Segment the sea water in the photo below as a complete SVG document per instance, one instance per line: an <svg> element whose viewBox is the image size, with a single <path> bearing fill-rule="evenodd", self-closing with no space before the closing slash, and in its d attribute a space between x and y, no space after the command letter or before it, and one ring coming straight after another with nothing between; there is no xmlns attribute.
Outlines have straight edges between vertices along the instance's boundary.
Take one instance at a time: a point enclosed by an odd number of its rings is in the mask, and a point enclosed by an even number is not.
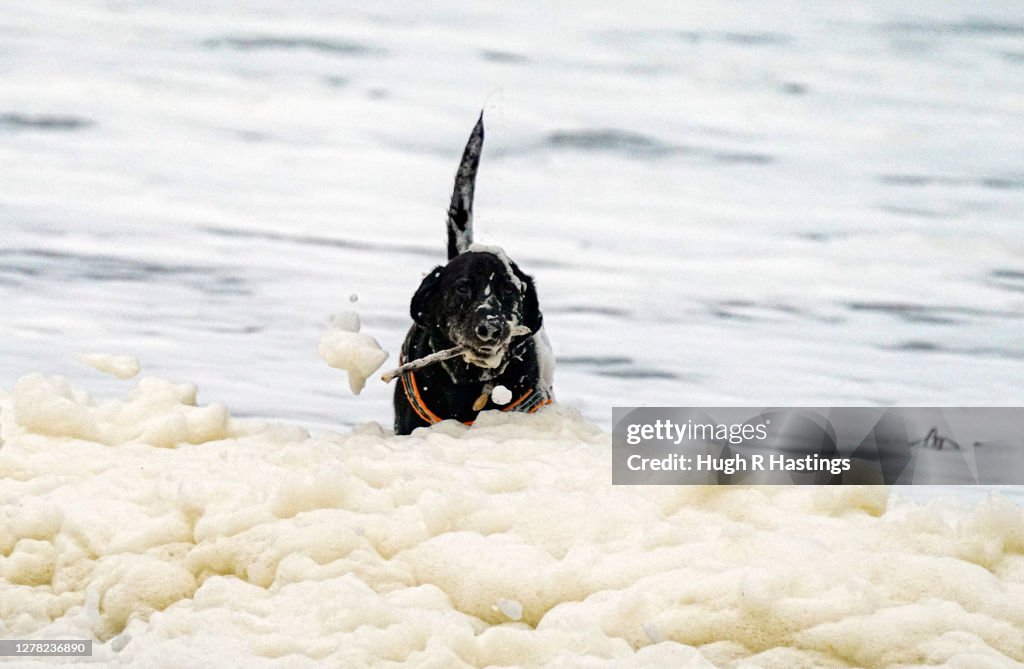
<svg viewBox="0 0 1024 669"><path fill-rule="evenodd" d="M389 425L391 388L373 379L358 398L315 351L328 316L357 298L365 332L395 355L410 321L407 304L424 273L445 260L444 216L460 151L480 109L488 130L475 201L477 242L499 244L537 281L546 327L558 358L557 398L607 428L612 405L1020 405L1024 362L1021 323L1024 304L1024 113L1024 6L1008 1L960 8L942 2L830 4L790 1L760 8L737 2L598 4L557 7L538 2L471 8L450 1L419 8L370 2L257 2L235 7L195 2L36 2L6 6L0 24L0 385L9 390L25 372L67 375L90 391L122 393L121 382L100 377L79 362L79 354L97 351L137 356L145 373L198 384L206 401L228 401L236 413L337 429L372 419Z"/></svg>

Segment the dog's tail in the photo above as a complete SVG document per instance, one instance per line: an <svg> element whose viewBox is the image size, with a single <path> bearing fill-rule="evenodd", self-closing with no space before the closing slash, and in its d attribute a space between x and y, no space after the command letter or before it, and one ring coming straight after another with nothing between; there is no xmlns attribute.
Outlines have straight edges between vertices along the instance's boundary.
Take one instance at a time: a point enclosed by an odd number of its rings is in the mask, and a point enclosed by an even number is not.
<svg viewBox="0 0 1024 669"><path fill-rule="evenodd" d="M480 116L467 142L456 177L451 203L448 212L447 226L448 242L448 260L468 250L473 242L472 211L475 183L484 137L483 111Z"/></svg>

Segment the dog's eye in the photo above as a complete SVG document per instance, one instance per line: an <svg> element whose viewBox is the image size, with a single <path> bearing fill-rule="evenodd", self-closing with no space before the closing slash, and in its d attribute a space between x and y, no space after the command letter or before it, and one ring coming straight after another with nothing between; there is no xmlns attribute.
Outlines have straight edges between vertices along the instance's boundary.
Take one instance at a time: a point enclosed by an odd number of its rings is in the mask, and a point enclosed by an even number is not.
<svg viewBox="0 0 1024 669"><path fill-rule="evenodd" d="M503 286L502 291L503 295L508 297L516 294L517 292L516 288L512 283L508 283Z"/></svg>
<svg viewBox="0 0 1024 669"><path fill-rule="evenodd" d="M454 287L456 295L463 297L469 297L472 293L472 283L469 279L463 278L456 282Z"/></svg>

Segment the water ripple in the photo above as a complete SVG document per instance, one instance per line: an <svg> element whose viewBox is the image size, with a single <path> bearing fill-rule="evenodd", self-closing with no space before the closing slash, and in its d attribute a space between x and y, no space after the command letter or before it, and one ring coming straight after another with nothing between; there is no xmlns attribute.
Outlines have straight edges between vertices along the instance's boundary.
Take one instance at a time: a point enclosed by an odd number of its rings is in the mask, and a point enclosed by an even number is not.
<svg viewBox="0 0 1024 669"><path fill-rule="evenodd" d="M291 51L302 50L336 55L361 56L382 55L385 50L357 42L338 38L265 36L230 36L207 39L202 42L203 47L212 49L225 48L242 51L281 50Z"/></svg>
<svg viewBox="0 0 1024 669"><path fill-rule="evenodd" d="M92 120L78 116L57 114L29 114L14 112L0 114L0 128L8 128L14 130L72 131L83 129L95 125Z"/></svg>

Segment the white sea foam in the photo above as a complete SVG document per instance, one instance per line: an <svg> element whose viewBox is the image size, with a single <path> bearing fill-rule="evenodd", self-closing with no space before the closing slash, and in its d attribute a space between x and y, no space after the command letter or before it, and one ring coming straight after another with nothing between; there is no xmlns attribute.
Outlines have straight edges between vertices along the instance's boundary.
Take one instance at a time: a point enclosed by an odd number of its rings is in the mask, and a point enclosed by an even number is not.
<svg viewBox="0 0 1024 669"><path fill-rule="evenodd" d="M361 324L358 314L353 311L345 311L331 317L329 330L321 337L318 347L319 356L332 367L346 371L352 393L358 395L364 389L367 378L377 370L387 358L389 354L382 350L377 340L370 336L359 332Z"/></svg>
<svg viewBox="0 0 1024 669"><path fill-rule="evenodd" d="M518 602L514 600L504 599L499 599L495 605L495 608L511 620L514 621L519 621L522 616L522 605Z"/></svg>
<svg viewBox="0 0 1024 669"><path fill-rule="evenodd" d="M65 636L96 639L94 662L135 666L283 667L370 666L399 661L407 666L684 667L1018 667L1024 658L1024 511L1006 499L993 498L977 506L890 504L884 488L611 487L609 437L568 409L549 407L534 415L485 411L471 429L451 421L399 438L371 422L349 432L312 435L295 427L239 421L224 415L200 433L184 428L210 407L194 406L194 394L167 382L143 379L125 400L96 401L64 381L34 376L0 397L0 616L7 636L46 638Z"/></svg>
<svg viewBox="0 0 1024 669"><path fill-rule="evenodd" d="M84 353L79 355L79 360L97 370L114 376L120 379L127 379L136 376L140 370L140 365L138 359L132 356L97 353Z"/></svg>
<svg viewBox="0 0 1024 669"><path fill-rule="evenodd" d="M505 405L512 400L512 393L508 388L502 385L497 385L493 390L491 394L491 398L494 403L498 405Z"/></svg>

